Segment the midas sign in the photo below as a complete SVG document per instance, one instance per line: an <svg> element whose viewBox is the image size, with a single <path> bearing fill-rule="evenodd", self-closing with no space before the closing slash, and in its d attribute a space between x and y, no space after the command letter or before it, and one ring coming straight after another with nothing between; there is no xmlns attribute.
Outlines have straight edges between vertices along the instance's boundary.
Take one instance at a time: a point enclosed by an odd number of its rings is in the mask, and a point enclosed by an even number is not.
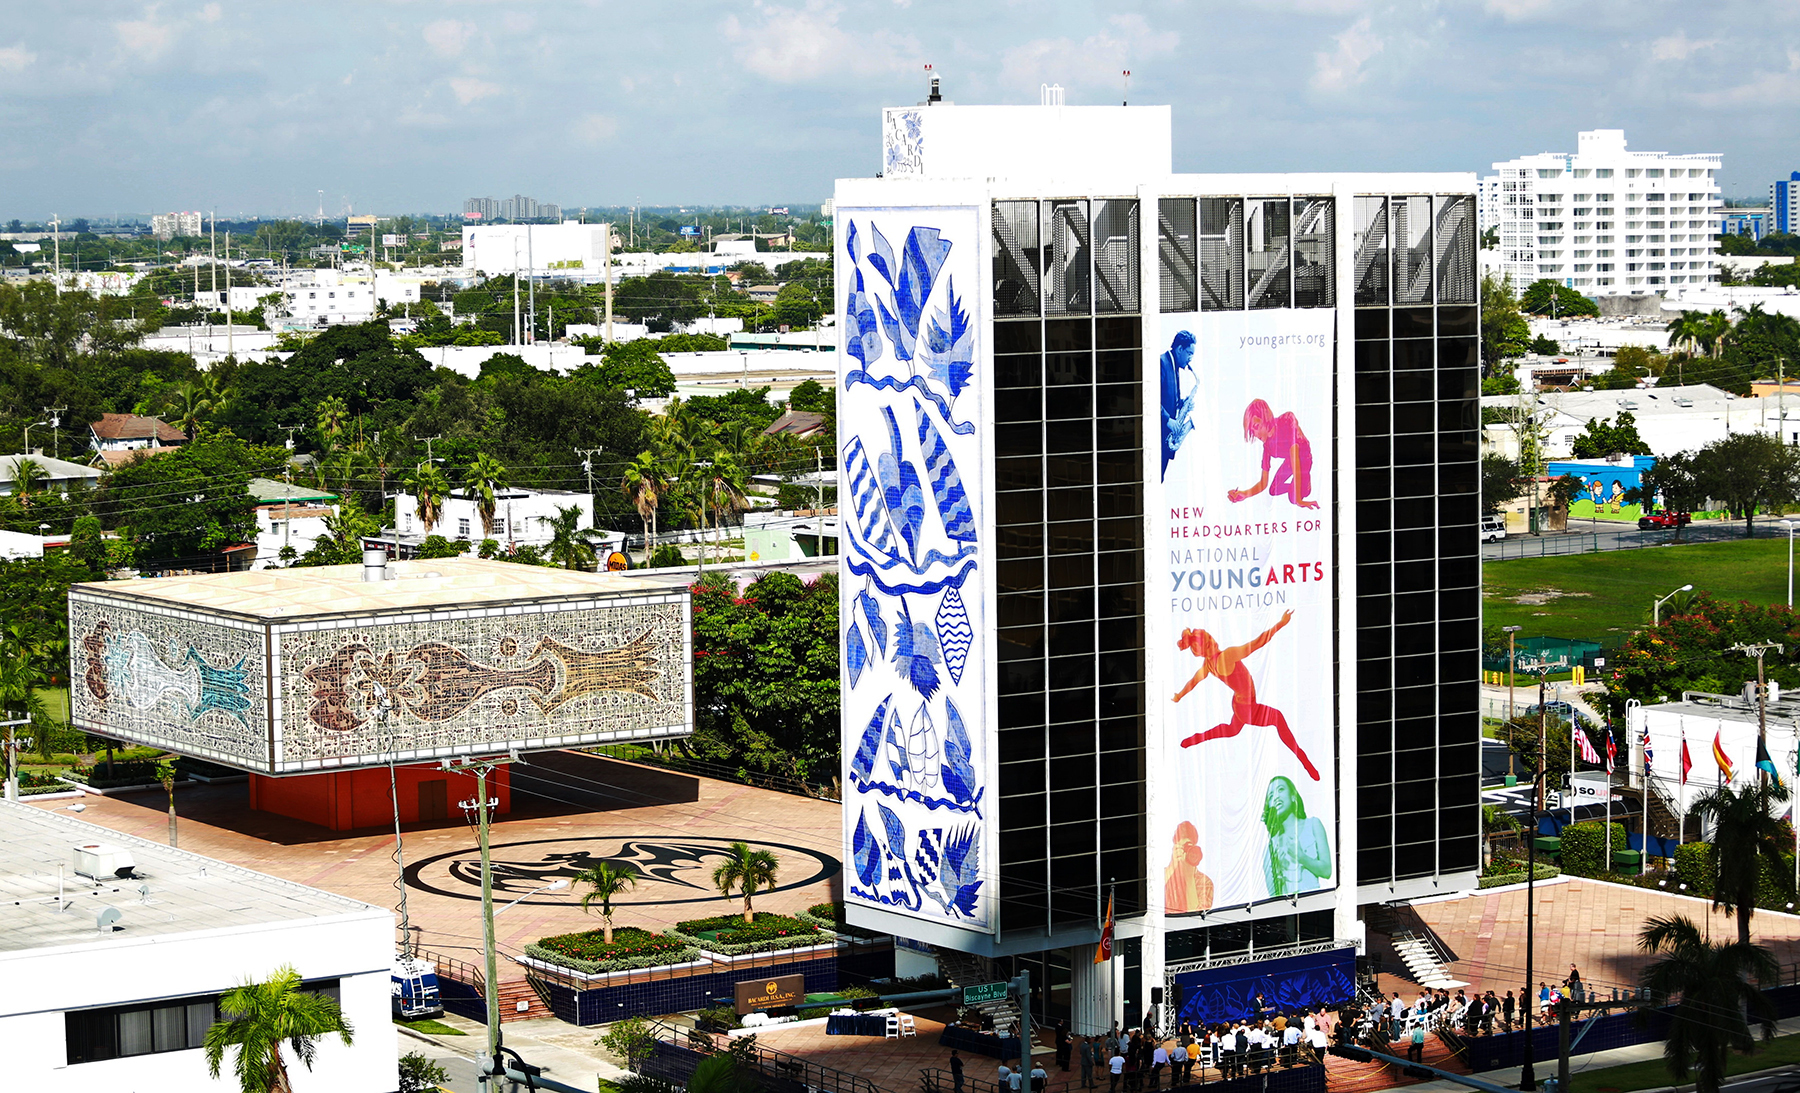
<svg viewBox="0 0 1800 1093"><path fill-rule="evenodd" d="M804 975L789 975L773 978L742 981L735 984L735 997L736 1009L739 1014L794 1006L805 999Z"/></svg>

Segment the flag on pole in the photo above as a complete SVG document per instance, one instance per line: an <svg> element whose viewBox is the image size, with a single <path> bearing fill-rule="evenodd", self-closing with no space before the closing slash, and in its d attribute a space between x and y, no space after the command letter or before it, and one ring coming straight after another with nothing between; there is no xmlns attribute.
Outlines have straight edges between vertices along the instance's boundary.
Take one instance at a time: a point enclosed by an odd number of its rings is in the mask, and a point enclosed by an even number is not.
<svg viewBox="0 0 1800 1093"><path fill-rule="evenodd" d="M1684 786L1687 784L1689 775L1694 764L1685 739L1685 731L1683 730L1680 740L1680 784Z"/></svg>
<svg viewBox="0 0 1800 1093"><path fill-rule="evenodd" d="M1614 772L1616 757L1616 748L1614 738L1610 726L1606 729L1606 769L1609 774Z"/></svg>
<svg viewBox="0 0 1800 1093"><path fill-rule="evenodd" d="M1766 747L1766 742L1760 735L1757 742L1756 767L1770 775L1779 786L1781 781L1775 765Z"/></svg>
<svg viewBox="0 0 1800 1093"><path fill-rule="evenodd" d="M1713 757L1718 768L1723 781L1727 783L1732 782L1734 775L1734 768L1724 750L1721 736L1722 730L1715 732L1715 740L1713 746Z"/></svg>
<svg viewBox="0 0 1800 1093"><path fill-rule="evenodd" d="M1093 963L1097 964L1109 961L1113 955L1114 939L1114 916L1113 895L1109 893L1106 913L1102 925L1101 938L1096 948L1096 952Z"/></svg>
<svg viewBox="0 0 1800 1093"><path fill-rule="evenodd" d="M1602 762L1602 758L1591 742L1586 732L1579 725L1571 724L1571 730L1578 744L1581 759L1586 762L1597 765Z"/></svg>
<svg viewBox="0 0 1800 1093"><path fill-rule="evenodd" d="M1646 717L1641 739L1644 767L1646 774L1652 769L1653 759L1653 749L1649 729L1648 719Z"/></svg>

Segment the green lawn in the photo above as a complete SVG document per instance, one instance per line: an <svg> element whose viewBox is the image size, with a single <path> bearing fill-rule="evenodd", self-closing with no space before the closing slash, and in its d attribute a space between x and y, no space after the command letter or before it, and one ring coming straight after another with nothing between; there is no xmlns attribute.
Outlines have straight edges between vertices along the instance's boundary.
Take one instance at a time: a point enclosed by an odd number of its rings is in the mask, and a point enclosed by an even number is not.
<svg viewBox="0 0 1800 1093"><path fill-rule="evenodd" d="M57 722L67 722L69 715L69 691L65 688L36 688L33 692L43 701L47 715Z"/></svg>
<svg viewBox="0 0 1800 1093"><path fill-rule="evenodd" d="M1722 600L1744 600L1765 605L1787 601L1787 541L1758 539L1493 562L1483 565L1485 622L1491 625L1521 625L1520 638L1542 636L1596 640L1622 637L1649 624L1652 602L1687 583ZM1520 596L1532 598L1549 594L1545 601L1520 603Z"/></svg>
<svg viewBox="0 0 1800 1093"><path fill-rule="evenodd" d="M394 1023L425 1034L445 1036L459 1036L468 1035L464 1031L438 1021L426 1018L416 1019L403 1019L395 1018Z"/></svg>
<svg viewBox="0 0 1800 1093"><path fill-rule="evenodd" d="M1669 1087L1673 1083L1664 1060L1658 1059L1612 1067L1573 1072L1580 1060L1571 1059L1570 1093L1624 1093L1635 1090ZM1728 1064L1729 1074L1736 1075L1791 1065L1800 1061L1800 1035L1790 1035L1759 1043L1753 1055L1730 1054Z"/></svg>

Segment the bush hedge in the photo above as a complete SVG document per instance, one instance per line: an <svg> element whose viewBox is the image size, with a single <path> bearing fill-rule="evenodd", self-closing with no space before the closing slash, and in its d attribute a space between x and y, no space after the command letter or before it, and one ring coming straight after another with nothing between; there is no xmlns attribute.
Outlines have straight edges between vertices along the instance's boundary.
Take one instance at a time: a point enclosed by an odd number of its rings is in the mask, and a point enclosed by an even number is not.
<svg viewBox="0 0 1800 1093"><path fill-rule="evenodd" d="M841 935L862 939L875 939L886 935L859 927L853 926L844 921L844 912L842 903L825 902L810 906L796 916L800 920Z"/></svg>
<svg viewBox="0 0 1800 1093"><path fill-rule="evenodd" d="M1675 859L1675 871L1681 881L1688 885L1688 893L1709 899L1714 897L1711 882L1711 857L1713 849L1710 843L1692 842L1679 846ZM1785 910L1791 896L1788 891L1794 868L1793 854L1786 854L1781 872L1777 873L1766 860L1760 861L1760 875L1755 906L1772 910Z"/></svg>
<svg viewBox="0 0 1800 1093"><path fill-rule="evenodd" d="M698 956L691 940L655 934L635 927L619 927L614 930L614 943L605 944L603 931L598 930L546 937L525 947L526 956L588 974L594 974L686 962Z"/></svg>
<svg viewBox="0 0 1800 1093"><path fill-rule="evenodd" d="M1600 821L1584 821L1565 826L1561 835L1560 858L1562 870L1573 875L1589 877L1603 877L1611 872L1611 863L1606 859L1607 839L1607 825ZM1622 850L1627 848L1625 828L1621 823L1612 823L1611 844L1614 849Z"/></svg>
<svg viewBox="0 0 1800 1093"><path fill-rule="evenodd" d="M767 912L756 913L752 923L744 924L740 915L725 915L679 922L665 934L711 952L725 955L735 955L813 945L833 940L831 933L801 919ZM708 933L714 934L713 939L700 936Z"/></svg>
<svg viewBox="0 0 1800 1093"><path fill-rule="evenodd" d="M1499 887L1526 882L1528 876L1522 863L1517 872L1491 873L1483 876L1478 883L1478 888L1484 889ZM1561 870L1553 865L1541 863L1536 867L1535 880L1544 881L1561 875Z"/></svg>

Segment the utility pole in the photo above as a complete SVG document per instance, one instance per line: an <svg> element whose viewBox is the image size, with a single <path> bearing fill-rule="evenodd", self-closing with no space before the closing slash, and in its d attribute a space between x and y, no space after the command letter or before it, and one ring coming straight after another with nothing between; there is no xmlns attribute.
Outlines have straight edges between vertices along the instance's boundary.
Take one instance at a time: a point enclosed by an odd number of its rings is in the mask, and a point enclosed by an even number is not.
<svg viewBox="0 0 1800 1093"><path fill-rule="evenodd" d="M52 407L45 410L53 431L53 458L59 458L59 437L58 428L60 424L60 416L66 411L68 407Z"/></svg>
<svg viewBox="0 0 1800 1093"><path fill-rule="evenodd" d="M56 294L60 295L61 284L60 269L60 220L58 214L53 214L50 222L53 230L53 282Z"/></svg>
<svg viewBox="0 0 1800 1093"><path fill-rule="evenodd" d="M1521 1093L1533 1093L1537 1088L1532 1032L1532 1018L1536 1004L1531 985L1535 978L1535 881L1538 814L1543 810L1547 752L1547 727L1544 700L1544 675L1540 669L1539 676L1540 746L1537 754L1534 773L1533 812L1528 826L1527 921L1527 938L1524 995L1521 999L1522 1022L1524 1031L1521 1076L1518 1087Z"/></svg>
<svg viewBox="0 0 1800 1093"><path fill-rule="evenodd" d="M477 812L483 927L487 1058L493 1069L481 1077L484 1085L489 1076L504 1071L499 1052L501 1046L495 933L490 850L490 812L498 803L498 798L488 798L487 778L496 768L509 764L513 759L465 759L442 761L441 768L448 772L473 773L476 779L477 794L475 800L460 802L460 808Z"/></svg>
<svg viewBox="0 0 1800 1093"><path fill-rule="evenodd" d="M816 521L815 550L815 557L822 556L823 502L822 451L815 447L815 477L816 497L814 517Z"/></svg>
<svg viewBox="0 0 1800 1093"><path fill-rule="evenodd" d="M705 536L707 520L707 506L706 502L709 483L703 476L700 486L701 497L702 521L700 529L700 553L697 578L703 577L708 543ZM703 469L709 472L713 465L712 461L697 461L695 465L696 469Z"/></svg>
<svg viewBox="0 0 1800 1093"><path fill-rule="evenodd" d="M1764 659L1767 652L1772 649L1778 653L1785 652L1782 643L1765 642L1752 644L1740 643L1731 647L1731 651L1740 651L1756 659L1757 665L1756 695L1758 710L1758 748L1759 758L1767 754L1766 733L1766 716L1767 694L1764 667ZM1759 767L1758 782L1765 787L1770 774Z"/></svg>
<svg viewBox="0 0 1800 1093"><path fill-rule="evenodd" d="M609 223L604 226L603 244L605 315L603 344L611 345L613 338L613 301L612 250L612 227Z"/></svg>
<svg viewBox="0 0 1800 1093"><path fill-rule="evenodd" d="M526 227L526 240L528 291L530 342L535 344L535 262L533 254L534 231L529 223Z"/></svg>
<svg viewBox="0 0 1800 1093"><path fill-rule="evenodd" d="M604 451L603 447L593 449L576 449L577 453L583 456L582 467L585 473L587 482L587 490L590 497L590 503L595 504L593 480L593 458ZM590 524L593 517L590 513Z"/></svg>
<svg viewBox="0 0 1800 1093"><path fill-rule="evenodd" d="M226 266L225 272L226 284L224 301L226 305L228 344L228 357L234 357L234 318L230 300L231 282L231 274L229 262L231 234L228 229L226 236L224 253Z"/></svg>

